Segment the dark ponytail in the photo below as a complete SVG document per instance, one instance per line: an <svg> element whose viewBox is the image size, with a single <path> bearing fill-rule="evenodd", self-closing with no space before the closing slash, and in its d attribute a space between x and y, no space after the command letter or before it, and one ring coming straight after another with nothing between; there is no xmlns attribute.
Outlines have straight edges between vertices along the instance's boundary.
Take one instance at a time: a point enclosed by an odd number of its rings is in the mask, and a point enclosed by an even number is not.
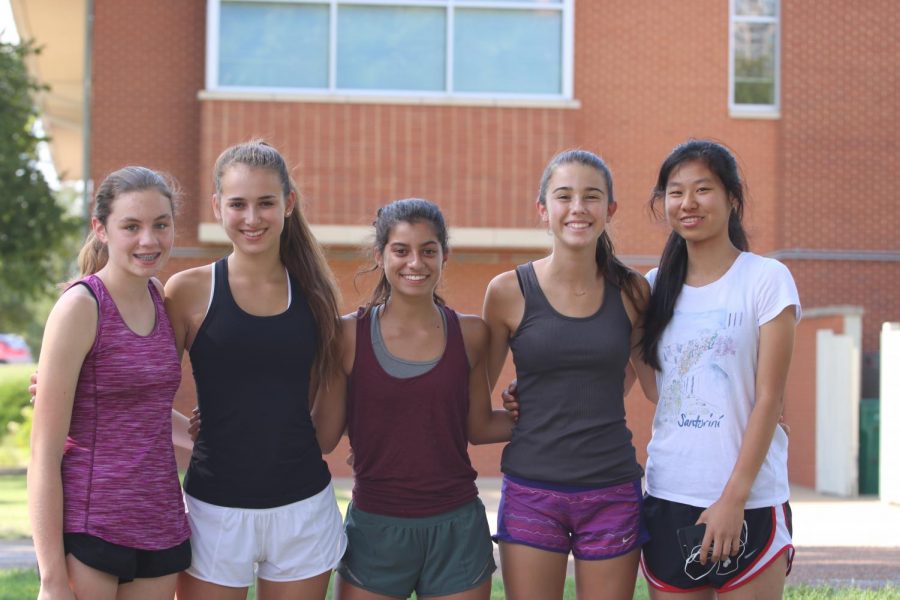
<svg viewBox="0 0 900 600"><path fill-rule="evenodd" d="M722 145L708 140L691 140L674 148L661 165L657 181L650 198L651 209L659 218L660 214L659 204L664 202L669 178L674 170L686 162L701 161L719 178L734 206L728 221L728 233L732 244L741 251L749 250L748 238L742 224L744 205L744 186L736 160L730 151ZM645 316L642 352L644 361L656 370L660 370L659 345L663 332L671 320L676 303L686 279L688 258L686 241L673 230L668 238L663 251Z"/></svg>

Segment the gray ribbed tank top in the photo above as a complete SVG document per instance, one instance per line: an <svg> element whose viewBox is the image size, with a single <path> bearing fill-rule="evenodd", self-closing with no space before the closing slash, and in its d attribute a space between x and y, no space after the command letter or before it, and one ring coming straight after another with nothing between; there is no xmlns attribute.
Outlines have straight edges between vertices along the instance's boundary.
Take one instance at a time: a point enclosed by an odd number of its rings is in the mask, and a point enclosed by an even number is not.
<svg viewBox="0 0 900 600"><path fill-rule="evenodd" d="M595 487L604 487L638 479L642 474L625 420L624 403L624 373L629 357L631 325L618 288L606 280L603 304L595 314L581 318L562 315L551 306L540 287L531 262L515 269L526 301L522 321L510 341L518 382L520 417L502 457L502 471L512 476L553 483Z"/></svg>
<svg viewBox="0 0 900 600"><path fill-rule="evenodd" d="M389 375L402 379L416 377L428 372L440 361L442 355L428 361L412 361L399 358L390 353L387 348L381 333L380 320L384 305L378 305L371 308L371 321L370 333L373 351L379 364ZM446 340L447 324L446 313L441 309L441 314Z"/></svg>

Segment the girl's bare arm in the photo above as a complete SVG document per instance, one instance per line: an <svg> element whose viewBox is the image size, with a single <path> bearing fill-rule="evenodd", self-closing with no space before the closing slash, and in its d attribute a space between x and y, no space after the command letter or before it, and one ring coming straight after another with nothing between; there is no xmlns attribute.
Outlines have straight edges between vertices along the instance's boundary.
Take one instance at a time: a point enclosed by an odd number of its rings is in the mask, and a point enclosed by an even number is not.
<svg viewBox="0 0 900 600"><path fill-rule="evenodd" d="M63 495L61 473L61 463L72 414L75 391L83 361L94 342L97 324L97 302L83 286L77 286L64 293L49 315L45 330L39 364L41 379L34 406L30 461L27 473L28 505L36 553L40 568L42 595L69 597L68 578L63 547Z"/></svg>

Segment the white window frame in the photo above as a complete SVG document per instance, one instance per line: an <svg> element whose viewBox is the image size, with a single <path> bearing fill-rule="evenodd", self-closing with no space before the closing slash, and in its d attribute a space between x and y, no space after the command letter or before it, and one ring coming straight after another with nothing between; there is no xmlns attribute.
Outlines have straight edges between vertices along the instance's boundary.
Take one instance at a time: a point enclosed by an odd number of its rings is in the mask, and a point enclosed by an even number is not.
<svg viewBox="0 0 900 600"><path fill-rule="evenodd" d="M329 61L328 68L329 86L324 88L220 86L218 82L220 6L223 0L208 0L207 7L206 90L200 94L201 98L238 98L284 100L302 100L366 102L391 101L432 104L455 103L483 105L507 104L546 105L578 105L573 100L574 22L574 0L563 0L558 4L538 4L533 1L507 0L503 1L477 0L240 0L246 2L329 5L330 18ZM376 90L361 90L338 88L337 83L337 11L340 4L384 6L434 7L447 9L447 41L445 61L445 91ZM453 20L455 8L519 9L557 10L561 13L562 31L561 65L562 89L560 94L461 92L453 90Z"/></svg>
<svg viewBox="0 0 900 600"><path fill-rule="evenodd" d="M728 94L729 112L732 117L753 118L780 118L781 49L781 0L776 0L776 14L772 16L744 16L736 14L736 0L729 0L729 67ZM774 104L736 104L735 99L735 23L763 23L775 25L774 58Z"/></svg>

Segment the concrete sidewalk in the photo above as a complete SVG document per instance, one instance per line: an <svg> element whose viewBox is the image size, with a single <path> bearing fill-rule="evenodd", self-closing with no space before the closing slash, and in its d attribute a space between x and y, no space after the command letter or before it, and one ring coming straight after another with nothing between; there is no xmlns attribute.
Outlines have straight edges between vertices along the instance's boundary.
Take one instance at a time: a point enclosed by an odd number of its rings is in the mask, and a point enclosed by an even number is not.
<svg viewBox="0 0 900 600"><path fill-rule="evenodd" d="M848 499L825 496L807 488L793 487L791 496L796 554L793 570L788 579L788 585L808 584L813 585L880 587L889 584L900 586L900 506L883 504L874 498ZM36 563L31 539L21 540L0 540L0 569L19 568L33 568ZM495 528L500 495L500 478L479 478L478 485L481 497L486 507L492 532ZM334 479L335 488L348 494L353 485L351 479ZM570 558L570 574L575 565Z"/></svg>

